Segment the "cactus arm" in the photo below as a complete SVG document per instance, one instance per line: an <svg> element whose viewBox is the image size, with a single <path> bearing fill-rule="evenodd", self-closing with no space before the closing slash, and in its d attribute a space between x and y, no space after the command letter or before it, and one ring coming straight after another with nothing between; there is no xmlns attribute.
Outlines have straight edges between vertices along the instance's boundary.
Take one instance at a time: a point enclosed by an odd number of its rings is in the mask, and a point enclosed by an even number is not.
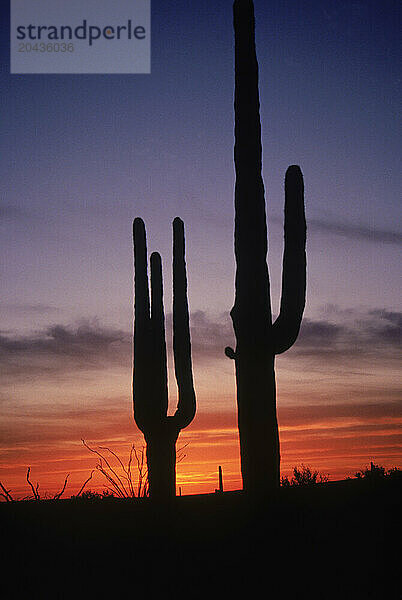
<svg viewBox="0 0 402 600"><path fill-rule="evenodd" d="M175 373L178 389L178 404L173 419L177 427L181 429L185 427L193 420L196 410L196 397L193 383L192 368L188 302L187 297L187 285L185 255L185 247L184 224L182 220L176 217L173 222L173 345L175 369Z"/></svg>
<svg viewBox="0 0 402 600"><path fill-rule="evenodd" d="M166 417L168 408L168 395L167 362L165 330L165 323L163 301L163 287L161 258L159 253L153 252L150 257L151 275L151 331L152 345L153 367L153 388L158 391L150 397L155 420L161 420Z"/></svg>
<svg viewBox="0 0 402 600"><path fill-rule="evenodd" d="M284 247L280 314L274 323L272 329L274 349L275 354L280 354L292 346L298 335L305 305L306 291L306 225L304 205L304 189L302 172L297 165L292 165L287 170L285 180L285 209L284 232Z"/></svg>
<svg viewBox="0 0 402 600"><path fill-rule="evenodd" d="M147 421L147 397L149 393L149 384L151 373L150 320L150 311L147 266L147 255L145 225L141 218L135 218L133 225L134 257L134 265L135 269L134 282L135 305L134 310L134 348L133 371L133 392L134 414L135 420L140 430L144 431Z"/></svg>

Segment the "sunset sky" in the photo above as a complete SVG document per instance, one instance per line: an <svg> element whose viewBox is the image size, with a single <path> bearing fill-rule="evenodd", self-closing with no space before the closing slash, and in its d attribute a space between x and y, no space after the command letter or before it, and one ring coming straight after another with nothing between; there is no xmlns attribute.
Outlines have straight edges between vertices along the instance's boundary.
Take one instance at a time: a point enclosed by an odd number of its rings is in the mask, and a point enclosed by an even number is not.
<svg viewBox="0 0 402 600"><path fill-rule="evenodd" d="M107 446L125 458L132 442L140 449L144 442L132 416L132 320L133 292L132 220L139 215L146 223L149 250L162 253L168 344L171 349L172 219L178 215L185 221L194 375L198 407L194 422L179 436L178 447L188 444L176 478L183 493L212 492L218 485L217 467L222 464L225 490L241 488L233 361L225 358L224 347L235 343L229 312L234 300L233 203L234 56L231 0L152 1L152 73L148 75L9 75L9 14L2 9L0 145L2 193L0 199L1 258L0 335L0 481L17 496L30 493L24 478L28 466L41 491L57 492L70 472L67 496L77 491L96 464L96 457L82 446L81 437L94 447ZM279 307L282 246L283 181L287 165L299 164L304 174L308 240L307 303L299 340L276 364L283 475L302 463L338 479L352 475L372 460L387 467L401 466L401 411L400 194L401 3L396 0L255 0L256 38L259 64L263 154L269 234L269 265L274 313ZM176 392L172 359L168 356L171 412L175 410ZM105 483L97 473L89 487L102 490Z"/></svg>

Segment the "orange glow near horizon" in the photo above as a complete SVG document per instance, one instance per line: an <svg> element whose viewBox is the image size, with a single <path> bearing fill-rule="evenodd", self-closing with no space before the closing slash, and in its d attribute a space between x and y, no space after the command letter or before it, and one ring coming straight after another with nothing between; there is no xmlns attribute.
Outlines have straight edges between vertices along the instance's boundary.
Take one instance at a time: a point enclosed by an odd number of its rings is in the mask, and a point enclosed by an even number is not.
<svg viewBox="0 0 402 600"><path fill-rule="evenodd" d="M279 411L281 450L281 474L291 476L294 466L305 464L334 480L342 479L367 466L371 460L386 467L400 466L401 419L397 416L381 415L380 407L370 416L360 416L352 409L350 415L344 415L348 408L344 406L339 408L340 416L333 414L330 419L324 407L301 407L294 415L292 406ZM61 490L66 474L70 474L63 498L76 494L97 464L97 457L85 448L80 440L69 435L61 436L57 439L58 427L53 438L49 431L49 439L37 437L5 449L0 471L0 480L16 499L29 495L31 491L26 480L27 466L31 467L30 479L35 486L39 481L41 497L52 496ZM177 493L184 495L214 492L218 485L218 465L222 466L224 491L241 489L240 459L236 418L235 413L206 413L198 415L192 424L180 433L177 449L184 447L185 458L177 464ZM84 439L92 448L107 447L118 455L126 466L132 442L139 451L144 445L143 437L139 431L131 432L133 425L120 427L125 418L121 412L113 415L111 427L98 429L93 437ZM100 472L96 471L86 488L100 492L109 485ZM111 464L118 469L118 462L111 456ZM63 423L69 433L68 424ZM108 451L101 450L105 456Z"/></svg>

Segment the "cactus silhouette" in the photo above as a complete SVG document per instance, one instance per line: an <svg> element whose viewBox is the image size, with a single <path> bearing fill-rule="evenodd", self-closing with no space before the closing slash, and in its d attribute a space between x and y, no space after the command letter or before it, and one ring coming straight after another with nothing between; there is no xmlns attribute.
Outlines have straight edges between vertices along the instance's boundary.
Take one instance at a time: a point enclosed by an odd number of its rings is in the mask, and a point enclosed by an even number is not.
<svg viewBox="0 0 402 600"><path fill-rule="evenodd" d="M151 276L151 304L149 298L146 237L144 222L139 218L135 218L133 225L135 281L133 389L134 419L145 437L150 497L161 499L165 499L175 496L176 462L176 443L180 430L190 424L194 417L196 409L196 398L193 384L185 256L184 224L178 217L173 220L173 344L175 371L178 389L178 404L174 416L168 416L168 386L161 256L157 253L153 253L150 258Z"/></svg>
<svg viewBox="0 0 402 600"><path fill-rule="evenodd" d="M236 349L226 348L226 355L235 360L241 464L244 491L253 494L266 494L279 487L280 475L279 435L276 412L275 355L285 351L296 341L305 305L306 279L306 230L303 179L300 167L293 165L288 168L285 179L284 249L280 314L272 324L269 277L266 257L268 248L264 190L261 168L262 157L258 83L258 66L255 48L254 9L252 0L235 0L233 7L235 38L235 147L234 152L236 179L235 188L235 252L236 262L235 301L231 313L236 340Z"/></svg>

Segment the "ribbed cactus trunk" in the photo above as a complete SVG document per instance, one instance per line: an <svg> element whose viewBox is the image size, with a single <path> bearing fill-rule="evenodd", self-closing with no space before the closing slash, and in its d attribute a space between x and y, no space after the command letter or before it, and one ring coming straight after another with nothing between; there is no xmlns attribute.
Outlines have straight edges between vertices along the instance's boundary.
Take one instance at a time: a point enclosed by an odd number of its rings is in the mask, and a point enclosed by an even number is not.
<svg viewBox="0 0 402 600"><path fill-rule="evenodd" d="M238 419L243 487L246 492L256 495L265 495L278 488L280 479L280 455L276 403L276 390L274 365L275 355L289 348L297 338L305 303L306 273L305 241L306 235L304 208L303 178L299 167L293 165L287 170L285 182L285 244L283 262L282 293L280 315L273 325L271 316L270 285L267 264L267 234L264 185L261 173L262 157L258 83L258 67L255 48L254 17L253 1L249 0L235 0L234 6L235 54L235 147L234 151L236 178L235 191L235 249L236 265L235 302L231 312L236 339L236 350L226 349L227 356L235 359L237 391Z"/></svg>
<svg viewBox="0 0 402 600"><path fill-rule="evenodd" d="M133 226L135 275L134 346L133 393L135 421L145 437L148 472L149 493L152 498L167 499L176 495L176 443L180 430L187 426L194 418L196 407L195 393L193 384L185 255L184 224L178 217L173 221L173 345L176 377L178 388L178 405L174 416L168 416L168 386L161 258L158 253L153 253L150 258L151 274L151 304L149 298L146 237L144 222L137 217Z"/></svg>

